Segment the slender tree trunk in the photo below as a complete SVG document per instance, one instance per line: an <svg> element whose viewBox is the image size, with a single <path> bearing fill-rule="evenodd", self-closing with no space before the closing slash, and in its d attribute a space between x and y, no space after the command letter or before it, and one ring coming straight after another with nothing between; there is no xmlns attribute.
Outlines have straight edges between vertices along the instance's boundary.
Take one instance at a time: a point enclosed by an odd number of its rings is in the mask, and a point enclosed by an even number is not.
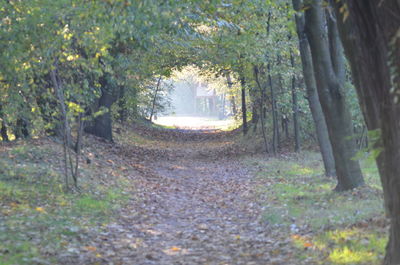
<svg viewBox="0 0 400 265"><path fill-rule="evenodd" d="M1 127L0 134L2 138L2 141L8 142L9 140L8 134L7 131L7 125L5 121L4 115L1 104L0 106L0 113L1 123Z"/></svg>
<svg viewBox="0 0 400 265"><path fill-rule="evenodd" d="M258 123L259 123L260 119L260 115L259 111L261 102L260 98L260 94L258 93L258 89L254 88L250 88L249 91L251 105L252 111L252 117L251 122L253 127L253 131L256 132ZM253 65L253 75L257 85L259 84L258 75L258 67L255 65Z"/></svg>
<svg viewBox="0 0 400 265"><path fill-rule="evenodd" d="M57 75L57 71L56 64L54 64L55 69L52 69L50 73L51 80L54 88L55 95L58 101L60 112L62 119L62 135L63 143L64 165L64 173L66 188L69 189L69 176L68 165L70 161L69 151L69 147L72 146L71 140L70 135L71 137L71 132L68 120L67 113L67 109L65 103L64 91L58 76Z"/></svg>
<svg viewBox="0 0 400 265"><path fill-rule="evenodd" d="M248 130L247 119L247 115L246 98L246 90L245 79L243 76L240 78L241 88L241 95L242 109L243 133L246 134Z"/></svg>
<svg viewBox="0 0 400 265"><path fill-rule="evenodd" d="M400 88L400 39L399 35L400 25L400 4L399 0L370 1L346 0L339 2L335 2L336 12L346 53L352 69L353 77L368 129L373 130L379 130L381 134L381 141L373 148L382 148L381 152L377 159L384 195L386 212L391 221L389 235L389 240L384 261L384 265L400 265L400 162L400 106L399 102Z"/></svg>
<svg viewBox="0 0 400 265"><path fill-rule="evenodd" d="M278 154L277 153L278 145L278 126L279 128L278 122L276 102L274 87L273 85L271 73L271 68L269 62L267 66L268 74L268 81L270 89L271 105L272 111L273 125L272 150L274 155Z"/></svg>
<svg viewBox="0 0 400 265"><path fill-rule="evenodd" d="M296 86L296 78L294 73L293 72L291 88L292 98L292 103L293 119L295 143L295 152L299 152L300 150L300 134L299 130L298 111L298 104ZM294 66L295 67L293 54L290 50L290 55L291 65L294 70Z"/></svg>
<svg viewBox="0 0 400 265"><path fill-rule="evenodd" d="M318 92L324 114L327 120L327 125L335 160L335 164L338 183L335 189L337 191L349 190L364 184L364 181L358 161L354 160L356 153L356 146L353 135L351 117L345 97L345 93L342 81L341 68L344 68L343 59L335 56L343 56L335 51L340 50L340 39L330 40L324 27L325 23L325 18L322 5L324 0L312 0L310 8L306 10L305 14L306 22L306 32L310 45ZM335 49L330 49L330 45L336 45Z"/></svg>
<svg viewBox="0 0 400 265"><path fill-rule="evenodd" d="M160 75L157 82L155 93L153 97L151 113L150 114L149 120L152 121L153 116L155 108L157 96L158 96L158 90L159 92L162 76L163 75Z"/></svg>
<svg viewBox="0 0 400 265"><path fill-rule="evenodd" d="M265 151L267 153L269 153L268 141L266 133L265 124L266 115L266 111L264 111L266 102L266 91L265 86L262 86L260 81L259 78L259 71L258 66L254 66L253 70L255 79L259 89L261 96L259 104L258 102L259 107L261 122L261 126L264 143Z"/></svg>
<svg viewBox="0 0 400 265"><path fill-rule="evenodd" d="M119 111L118 110L119 115L119 119L121 123L125 123L127 120L127 109L125 97L125 91L126 89L124 85L121 85L120 88L119 95L119 99L118 103Z"/></svg>
<svg viewBox="0 0 400 265"><path fill-rule="evenodd" d="M289 140L290 136L289 135L289 119L285 116L283 116L282 119L282 131L284 131L285 135L285 139L288 140Z"/></svg>
<svg viewBox="0 0 400 265"><path fill-rule="evenodd" d="M233 116L236 117L237 113L237 108L235 98L235 96L232 90L232 86L233 86L232 80L229 72L227 72L226 75L226 79L229 91L230 98L230 102Z"/></svg>
<svg viewBox="0 0 400 265"><path fill-rule="evenodd" d="M293 0L294 9L298 12L296 15L296 20L297 32L299 40L299 48L301 57L303 73L309 105L316 129L316 133L324 165L325 173L326 176L336 176L335 163L331 143L329 137L326 121L323 113L318 94L316 84L309 45L305 31L305 24L304 15L300 11L302 2L299 0Z"/></svg>

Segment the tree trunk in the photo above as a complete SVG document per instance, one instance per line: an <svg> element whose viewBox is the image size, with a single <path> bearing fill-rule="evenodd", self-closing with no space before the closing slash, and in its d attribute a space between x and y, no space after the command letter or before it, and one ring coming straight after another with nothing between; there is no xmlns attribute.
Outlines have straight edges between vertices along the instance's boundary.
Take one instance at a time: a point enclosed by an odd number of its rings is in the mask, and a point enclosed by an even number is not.
<svg viewBox="0 0 400 265"><path fill-rule="evenodd" d="M125 123L127 120L127 109L125 97L125 91L126 89L124 85L122 85L120 86L119 97L118 105L119 109L118 111L119 115L119 119L121 123Z"/></svg>
<svg viewBox="0 0 400 265"><path fill-rule="evenodd" d="M323 113L318 94L316 84L310 49L309 46L305 31L305 24L304 15L300 13L301 5L301 0L293 0L293 6L297 13L295 18L296 20L297 32L299 40L299 48L301 57L303 73L310 110L315 124L317 138L319 145L323 161L326 176L336 176L335 166L335 162L332 149L331 142L329 138L328 130L325 118Z"/></svg>
<svg viewBox="0 0 400 265"><path fill-rule="evenodd" d="M292 79L291 89L292 97L292 106L294 131L295 145L295 152L299 152L300 150L300 134L299 130L298 111L298 104L296 88L296 78L294 73L293 72ZM294 71L295 64L294 63L294 59L292 51L290 51L290 55L291 65Z"/></svg>
<svg viewBox="0 0 400 265"><path fill-rule="evenodd" d="M346 101L341 72L344 67L343 62L343 58L336 58L343 56L339 51L340 41L336 35L336 39L329 39L325 27L325 18L322 5L323 0L312 0L310 8L306 10L305 14L306 22L306 31L310 46L318 92L323 111L327 120L327 126L335 160L336 171L338 183L335 189L337 191L349 190L364 184L364 182L359 163L353 159L356 154L356 144L353 136L351 116ZM329 46L335 46L334 49Z"/></svg>
<svg viewBox="0 0 400 265"><path fill-rule="evenodd" d="M282 130L285 134L285 138L287 142L288 141L290 137L289 134L289 120L286 116L285 114L283 117L282 115L281 125L282 123Z"/></svg>
<svg viewBox="0 0 400 265"><path fill-rule="evenodd" d="M2 106L0 104L0 113L1 123L1 127L0 134L2 138L2 141L8 142L9 140L8 134L7 131L7 125L5 121L4 114L2 110Z"/></svg>
<svg viewBox="0 0 400 265"><path fill-rule="evenodd" d="M228 94L230 94L230 101L232 113L235 118L237 114L237 109L235 99L234 92L233 94L232 87L233 85L230 74L228 71L226 74L226 79L229 91Z"/></svg>
<svg viewBox="0 0 400 265"><path fill-rule="evenodd" d="M278 127L279 127L278 123L277 110L276 101L273 84L271 74L271 68L269 62L267 67L268 73L268 80L270 89L271 103L272 112L273 124L272 150L274 155L278 154L277 153L278 145L278 135L279 131Z"/></svg>
<svg viewBox="0 0 400 265"><path fill-rule="evenodd" d="M7 132L7 127L5 122L4 119L1 123L1 129L0 134L1 132L2 141L9 142L9 138Z"/></svg>
<svg viewBox="0 0 400 265"><path fill-rule="evenodd" d="M248 130L247 120L247 116L246 99L246 90L245 83L245 79L243 76L240 78L241 88L241 95L242 109L243 133L246 134Z"/></svg>
<svg viewBox="0 0 400 265"><path fill-rule="evenodd" d="M399 102L400 88L400 49L399 24L400 4L398 0L372 1L347 0L335 4L338 20L345 49L352 69L353 77L368 129L381 131L381 142L373 148L382 148L381 152L377 159L384 195L386 212L391 221L389 237L384 264L389 265L400 264L400 155L400 106ZM347 5L342 6L343 2Z"/></svg>
<svg viewBox="0 0 400 265"><path fill-rule="evenodd" d="M14 133L16 139L20 139L29 137L29 133L28 126L27 122L22 118L18 118L16 124L15 128Z"/></svg>
<svg viewBox="0 0 400 265"><path fill-rule="evenodd" d="M101 91L102 93L99 99L98 106L96 111L100 111L105 108L105 113L100 115L95 118L93 124L85 129L86 132L102 138L113 142L112 131L112 126L111 107L115 100L111 86L107 80L108 79L104 76L100 79Z"/></svg>
<svg viewBox="0 0 400 265"><path fill-rule="evenodd" d="M261 85L261 83L259 79L259 70L258 66L255 65L253 68L254 78L256 82L259 89L259 91L261 95L258 103L260 115L261 123L261 127L264 144L266 154L267 153L269 153L268 141L266 133L265 125L266 113L265 109L266 99L266 87Z"/></svg>
<svg viewBox="0 0 400 265"><path fill-rule="evenodd" d="M160 75L158 79L155 92L153 98L151 111L149 119L151 122L154 114L156 102L161 83L162 75Z"/></svg>

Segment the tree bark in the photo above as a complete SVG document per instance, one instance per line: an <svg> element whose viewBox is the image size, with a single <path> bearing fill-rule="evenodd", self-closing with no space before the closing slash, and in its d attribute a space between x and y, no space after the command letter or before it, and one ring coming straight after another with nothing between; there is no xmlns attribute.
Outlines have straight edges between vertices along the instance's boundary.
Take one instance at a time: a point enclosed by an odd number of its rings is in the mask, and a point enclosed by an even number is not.
<svg viewBox="0 0 400 265"><path fill-rule="evenodd" d="M326 176L336 176L335 163L330 139L329 138L328 130L324 114L320 102L317 90L310 48L305 31L305 22L304 15L300 12L302 0L293 0L293 7L298 12L295 17L298 37L299 39L299 47L302 64L303 74L307 94L307 98L312 116L314 121L318 143L319 143L320 150L322 157Z"/></svg>
<svg viewBox="0 0 400 265"><path fill-rule="evenodd" d="M291 89L292 97L292 106L294 131L295 145L295 152L299 152L300 150L300 131L298 117L298 104L296 88L296 78L294 73L293 72L292 79ZM294 62L294 57L292 51L290 51L290 55L291 65L294 70L295 65Z"/></svg>
<svg viewBox="0 0 400 265"><path fill-rule="evenodd" d="M231 77L229 72L227 72L226 75L226 79L229 91L230 98L230 102L233 116L236 117L237 113L237 109L235 100L235 96L232 90L232 85L233 85Z"/></svg>
<svg viewBox="0 0 400 265"><path fill-rule="evenodd" d="M2 110L2 106L0 104L0 113L1 123L1 127L0 134L2 138L2 141L8 142L9 140L8 134L7 131L7 125L5 121L4 114Z"/></svg>
<svg viewBox="0 0 400 265"><path fill-rule="evenodd" d="M325 28L325 18L322 6L323 0L311 0L310 8L305 11L306 26L305 27L310 46L319 97L327 122L328 131L332 146L338 183L335 189L337 191L349 190L364 184L364 181L358 161L354 160L356 153L356 146L353 134L351 117L345 97L345 93L341 77L341 70L344 66L341 59L335 56L343 56L337 51L341 50L339 39L330 39ZM334 49L329 46L335 45Z"/></svg>
<svg viewBox="0 0 400 265"><path fill-rule="evenodd" d="M271 73L271 67L269 63L268 63L267 67L268 73L268 81L270 89L271 103L272 114L273 124L273 129L272 146L272 150L274 155L276 155L277 154L278 144L279 125L278 124L277 110L275 94Z"/></svg>
<svg viewBox="0 0 400 265"><path fill-rule="evenodd" d="M399 35L400 29L400 2L396 0L376 1L368 1L346 0L335 4L339 27L344 45L351 67L356 88L368 129L381 131L381 142L374 147L382 149L377 161L383 188L386 212L391 221L389 237L384 264L389 265L400 264L400 162L400 106L399 102L400 88L400 39Z"/></svg>
<svg viewBox="0 0 400 265"><path fill-rule="evenodd" d="M21 139L29 137L30 133L29 135L28 123L22 118L18 118L16 122L15 131L14 129L14 134L16 139Z"/></svg>
<svg viewBox="0 0 400 265"><path fill-rule="evenodd" d="M266 111L264 111L266 102L266 87L261 85L261 83L259 79L259 71L258 66L254 66L253 70L254 76L255 79L259 89L260 95L261 93L260 101L258 104L260 113L262 134L264 143L265 151L267 153L269 153L268 141L266 133L265 123L266 115Z"/></svg>
<svg viewBox="0 0 400 265"><path fill-rule="evenodd" d="M125 123L127 120L127 109L125 97L125 91L126 89L124 85L121 85L120 87L119 94L119 98L118 105L119 109L118 110L119 116L119 120L121 123Z"/></svg>
<svg viewBox="0 0 400 265"><path fill-rule="evenodd" d="M248 130L247 120L247 116L246 99L246 92L245 79L243 76L240 78L241 88L241 95L242 109L243 133L246 134Z"/></svg>
<svg viewBox="0 0 400 265"><path fill-rule="evenodd" d="M152 102L152 106L150 115L149 119L151 122L154 114L156 102L161 83L162 75L160 75L157 81L156 89L154 94Z"/></svg>
<svg viewBox="0 0 400 265"><path fill-rule="evenodd" d="M101 90L102 93L99 99L98 106L96 111L100 111L105 108L105 113L95 117L93 124L85 129L85 132L89 133L102 138L108 140L112 142L113 141L112 132L112 126L111 107L115 100L115 96L113 95L113 91L112 87L107 80L107 76L103 76L100 80Z"/></svg>
<svg viewBox="0 0 400 265"><path fill-rule="evenodd" d="M2 120L1 126L1 130L0 134L1 132L2 141L9 142L9 138L7 132L7 127L5 122L3 121Z"/></svg>

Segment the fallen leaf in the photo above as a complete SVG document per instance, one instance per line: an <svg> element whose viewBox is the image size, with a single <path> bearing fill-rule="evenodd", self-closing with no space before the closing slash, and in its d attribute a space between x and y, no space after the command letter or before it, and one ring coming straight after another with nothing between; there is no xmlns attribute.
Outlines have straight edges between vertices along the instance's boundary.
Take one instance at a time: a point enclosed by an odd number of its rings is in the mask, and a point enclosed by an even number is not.
<svg viewBox="0 0 400 265"><path fill-rule="evenodd" d="M306 242L303 244L305 248L312 247L313 245L313 244L309 242Z"/></svg>
<svg viewBox="0 0 400 265"><path fill-rule="evenodd" d="M46 211L45 212L44 208L40 207L36 207L35 210L41 213L45 213Z"/></svg>
<svg viewBox="0 0 400 265"><path fill-rule="evenodd" d="M84 247L85 249L85 250L89 251L93 251L93 252L97 250L97 248L93 246L88 246Z"/></svg>
<svg viewBox="0 0 400 265"><path fill-rule="evenodd" d="M181 250L181 248L174 246L172 248L171 246L171 251L172 251L176 252Z"/></svg>

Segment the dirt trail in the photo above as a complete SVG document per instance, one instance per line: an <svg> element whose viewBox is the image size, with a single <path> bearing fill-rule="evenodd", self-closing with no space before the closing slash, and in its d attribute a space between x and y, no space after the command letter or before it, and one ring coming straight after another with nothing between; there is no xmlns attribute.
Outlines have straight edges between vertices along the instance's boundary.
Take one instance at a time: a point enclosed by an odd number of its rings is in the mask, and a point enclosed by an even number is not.
<svg viewBox="0 0 400 265"><path fill-rule="evenodd" d="M97 262L101 264L241 264L299 264L290 262L291 254L280 248L289 242L276 240L273 229L260 218L261 209L255 196L256 185L249 170L236 158L205 158L197 153L198 142L187 142L176 150L176 157L165 159L160 155L156 161L144 161L145 166L152 172L142 177L136 183L139 198L132 200L126 208L122 210L117 222L110 224L94 241L102 258L82 255L77 263L88 264ZM203 140L202 151L213 143Z"/></svg>

